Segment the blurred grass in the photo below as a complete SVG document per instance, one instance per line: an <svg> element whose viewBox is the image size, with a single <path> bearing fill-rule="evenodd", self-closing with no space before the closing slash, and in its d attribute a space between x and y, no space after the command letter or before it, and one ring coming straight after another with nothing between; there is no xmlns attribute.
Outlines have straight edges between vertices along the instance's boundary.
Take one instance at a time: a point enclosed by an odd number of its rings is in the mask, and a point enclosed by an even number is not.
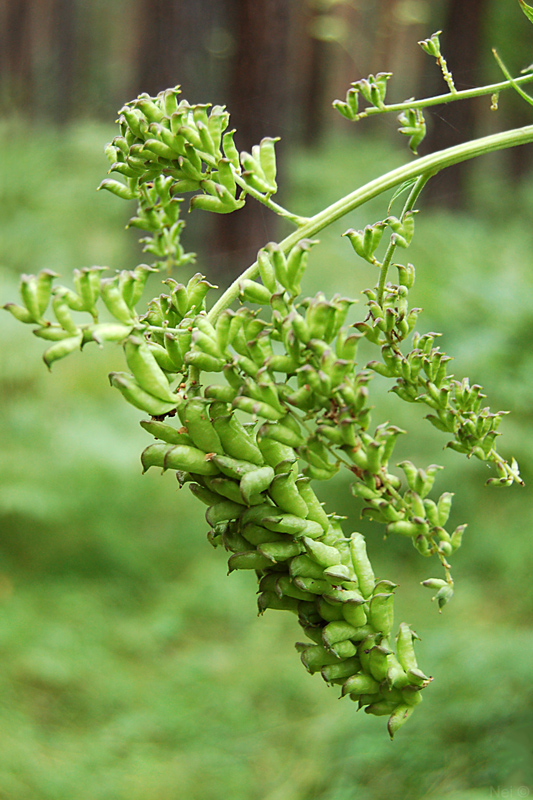
<svg viewBox="0 0 533 800"><path fill-rule="evenodd" d="M50 376L39 359L44 346L6 314L0 316L0 385L0 526L0 698L0 798L8 800L227 800L401 800L408 798L479 800L532 786L532 571L530 489L495 492L483 486L488 470L442 448L445 439L423 421L419 408L405 407L378 378L375 424L389 418L413 433L398 445L398 457L448 466L435 489L456 491L452 523L470 522L463 547L454 558L457 595L441 616L417 582L438 570L400 539L383 543L379 532L360 522L345 479L339 477L324 495L330 509L348 515L347 530L364 529L378 575L399 582L397 620L408 619L423 637L419 648L421 668L435 677L423 704L391 745L382 720L356 713L354 704L336 701L336 691L305 673L292 646L299 630L292 616L270 612L256 619L253 575L235 574L225 578L225 554L207 547L202 508L168 475L140 474L139 453L149 440L137 423L142 415L109 389L105 374L122 366L120 348L86 350L56 364ZM472 190L475 215L424 211L417 220L417 234L408 254L419 272L411 302L424 308L419 329L442 331L442 348L455 356L454 371L486 386L492 406L513 412L503 423L503 451L518 454L528 484L532 478L531 435L533 284L531 263L533 189L508 187L495 159L480 164ZM92 193L107 169L101 148L113 132L96 125L59 134L5 125L0 238L0 301L16 298L16 273L48 267L67 275L71 268L99 262L121 269L135 264L135 237L122 231L128 213L114 197ZM331 141L319 152L293 154L293 207L309 213L405 158L378 141ZM375 279L370 266L357 259L339 233L386 215L386 198L364 213L355 212L322 236L323 246L312 253L306 290L355 296Z"/></svg>

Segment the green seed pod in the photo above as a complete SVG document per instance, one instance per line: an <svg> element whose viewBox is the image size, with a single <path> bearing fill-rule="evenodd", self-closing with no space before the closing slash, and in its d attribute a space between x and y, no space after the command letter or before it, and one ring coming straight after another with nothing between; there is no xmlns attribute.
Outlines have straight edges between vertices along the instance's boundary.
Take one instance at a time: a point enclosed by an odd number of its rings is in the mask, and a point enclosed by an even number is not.
<svg viewBox="0 0 533 800"><path fill-rule="evenodd" d="M97 188L97 190L105 189L121 199L130 200L134 199L135 193L121 182L111 179L104 179Z"/></svg>
<svg viewBox="0 0 533 800"><path fill-rule="evenodd" d="M295 598L301 601L309 602L313 599L313 595L297 586L293 582L288 575L284 574L278 576L275 580L275 590L280 596L287 595Z"/></svg>
<svg viewBox="0 0 533 800"><path fill-rule="evenodd" d="M279 137L274 138L266 137L261 140L259 147L259 161L264 175L267 181L272 188L273 193L277 192L276 177L276 168L275 147L275 143L279 141Z"/></svg>
<svg viewBox="0 0 533 800"><path fill-rule="evenodd" d="M275 541L273 542L266 542L258 546L258 552L265 556L274 563L282 562L299 555L302 551L302 547L298 541Z"/></svg>
<svg viewBox="0 0 533 800"><path fill-rule="evenodd" d="M312 674L321 670L323 666L339 663L337 658L334 654L327 652L321 645L307 645L301 653L301 660L308 672Z"/></svg>
<svg viewBox="0 0 533 800"><path fill-rule="evenodd" d="M189 484L189 488L194 495L196 497L202 502L207 505L211 506L219 502L219 498L216 493L212 492L208 489L201 485L196 483Z"/></svg>
<svg viewBox="0 0 533 800"><path fill-rule="evenodd" d="M159 399L168 402L173 402L178 397L171 392L166 376L159 366L147 343L142 339L136 336L129 336L124 343L124 350L127 363L139 385L143 389Z"/></svg>
<svg viewBox="0 0 533 800"><path fill-rule="evenodd" d="M322 635L322 639L325 649L329 649L335 644L339 642L351 639L358 636L358 632L356 628L352 626L344 620L330 622L323 628Z"/></svg>
<svg viewBox="0 0 533 800"><path fill-rule="evenodd" d="M370 597L374 588L375 578L366 550L365 538L359 533L353 533L350 540L350 549L353 567L357 577L360 590L364 598Z"/></svg>
<svg viewBox="0 0 533 800"><path fill-rule="evenodd" d="M271 293L267 287L255 281L247 279L243 279L239 283L240 298L249 302L261 305L267 305L270 303Z"/></svg>
<svg viewBox="0 0 533 800"><path fill-rule="evenodd" d="M387 728L391 739L393 739L396 733L407 720L413 711L415 707L405 704L398 705L391 715L388 722Z"/></svg>
<svg viewBox="0 0 533 800"><path fill-rule="evenodd" d="M206 453L197 448L179 444L174 446L169 449L165 458L164 468L194 473L198 475L215 475L219 473L218 467L211 461L206 459Z"/></svg>
<svg viewBox="0 0 533 800"><path fill-rule="evenodd" d="M367 622L367 614L363 605L352 601L342 604L341 609L342 616L345 621L355 628L363 628Z"/></svg>
<svg viewBox="0 0 533 800"><path fill-rule="evenodd" d="M228 563L228 574L235 570L240 569L260 571L266 569L271 563L267 558L256 551L249 551L245 552L236 553L229 558Z"/></svg>
<svg viewBox="0 0 533 800"><path fill-rule="evenodd" d="M276 610L286 610L298 614L298 600L288 596L279 597L275 592L262 592L258 597L258 604L259 614L262 614L268 608Z"/></svg>
<svg viewBox="0 0 533 800"><path fill-rule="evenodd" d="M323 569L314 561L306 555L298 555L292 559L289 566L289 571L292 578L305 577L318 579L322 579L323 575Z"/></svg>
<svg viewBox="0 0 533 800"><path fill-rule="evenodd" d="M413 686L409 686L402 690L402 696L403 700L406 704L410 706L415 706L419 704L423 699L420 688Z"/></svg>
<svg viewBox="0 0 533 800"><path fill-rule="evenodd" d="M307 530L315 531L314 524L305 519L289 513L275 513L276 509L271 506L270 509L271 513L260 521L264 526L276 532L285 533L295 536L303 536L308 535ZM320 531L316 534L321 536L324 533L320 527Z"/></svg>
<svg viewBox="0 0 533 800"><path fill-rule="evenodd" d="M341 564L341 555L336 547L330 546L306 537L302 540L309 557L316 561L319 565L325 568L332 566Z"/></svg>
<svg viewBox="0 0 533 800"><path fill-rule="evenodd" d="M324 680L329 683L340 682L358 672L360 668L360 663L358 657L349 657L339 663L324 666L321 670L321 674Z"/></svg>
<svg viewBox="0 0 533 800"><path fill-rule="evenodd" d="M213 420L213 424L218 434L225 453L230 456L240 460L252 462L258 466L262 466L264 462L261 452L252 439L234 415L228 416L219 416Z"/></svg>
<svg viewBox="0 0 533 800"><path fill-rule="evenodd" d="M206 520L213 529L218 523L236 519L239 515L242 509L242 506L229 500L220 500L220 497L218 502L208 508L206 512Z"/></svg>
<svg viewBox="0 0 533 800"><path fill-rule="evenodd" d="M233 406L242 410L250 414L260 416L266 419L275 421L285 417L285 412L278 411L277 409L265 402L244 396L237 396L233 402Z"/></svg>
<svg viewBox="0 0 533 800"><path fill-rule="evenodd" d="M297 576L293 581L295 586L303 591L308 592L314 595L322 595L329 590L330 587L327 581L312 578L308 578L301 576Z"/></svg>
<svg viewBox="0 0 533 800"><path fill-rule="evenodd" d="M406 672L403 668L395 655L391 654L388 658L387 677L386 675L387 685L391 688L402 689L409 684L410 680Z"/></svg>
<svg viewBox="0 0 533 800"><path fill-rule="evenodd" d="M144 450L141 455L141 462L144 474L150 467L154 466L164 468L164 459L169 449L168 444L158 443L153 443Z"/></svg>
<svg viewBox="0 0 533 800"><path fill-rule="evenodd" d="M296 485L295 477L292 472L277 474L269 486L269 493L275 504L284 511L302 518L306 518L308 513L308 509L307 505L301 496Z"/></svg>
<svg viewBox="0 0 533 800"><path fill-rule="evenodd" d="M180 431L165 423L155 420L143 420L139 423L146 431L156 438L171 444L182 444L193 445L192 439L184 432Z"/></svg>
<svg viewBox="0 0 533 800"><path fill-rule="evenodd" d="M208 407L205 403L198 399L191 399L180 410L180 417L195 445L198 448L206 453L214 453L222 455L224 452L220 439L208 415Z"/></svg>
<svg viewBox="0 0 533 800"><path fill-rule="evenodd" d="M277 534L255 523L251 522L241 527L242 536L253 545L257 547L263 543L282 542L288 541L283 534Z"/></svg>
<svg viewBox="0 0 533 800"><path fill-rule="evenodd" d="M252 471L248 471L242 478L240 482L240 492L243 499L248 504L252 496L260 493L268 489L274 477L274 470L269 466L265 466Z"/></svg>
<svg viewBox="0 0 533 800"><path fill-rule="evenodd" d="M331 647L331 652L335 654L339 659L350 659L357 654L357 649L353 642L348 640L339 642Z"/></svg>
<svg viewBox="0 0 533 800"><path fill-rule="evenodd" d="M369 605L369 622L375 630L380 632L387 636L391 635L393 624L393 613L394 595L391 593L387 594L381 593L372 596Z"/></svg>
<svg viewBox="0 0 533 800"><path fill-rule="evenodd" d="M141 388L132 376L126 373L118 373L114 372L109 374L110 385L118 389L127 401L136 407L155 417L164 416L175 410L179 401L177 397L174 402L166 402L158 398Z"/></svg>
<svg viewBox="0 0 533 800"><path fill-rule="evenodd" d="M361 673L356 673L347 679L342 688L341 694L342 698L348 694L358 697L363 694L372 694L377 693L379 689L379 685L376 680L367 674Z"/></svg>
<svg viewBox="0 0 533 800"><path fill-rule="evenodd" d="M413 645L414 638L419 638L406 623L401 623L399 627L399 631L396 637L396 656L401 666L406 672L409 670L416 670L418 667Z"/></svg>
<svg viewBox="0 0 533 800"><path fill-rule="evenodd" d="M388 671L389 655L390 657L391 652L388 647L381 644L379 645L375 645L370 649L369 656L369 669L372 676L380 683L386 679Z"/></svg>
<svg viewBox="0 0 533 800"><path fill-rule="evenodd" d="M219 495L218 500L222 496L240 505L244 505L240 492L238 483L226 477L211 477L206 480L206 486ZM261 502L262 498L257 498L257 503Z"/></svg>
<svg viewBox="0 0 533 800"><path fill-rule="evenodd" d="M403 520L387 524L387 534L396 534L409 537L416 537L420 535L425 535L429 529L428 523L418 523L413 521Z"/></svg>

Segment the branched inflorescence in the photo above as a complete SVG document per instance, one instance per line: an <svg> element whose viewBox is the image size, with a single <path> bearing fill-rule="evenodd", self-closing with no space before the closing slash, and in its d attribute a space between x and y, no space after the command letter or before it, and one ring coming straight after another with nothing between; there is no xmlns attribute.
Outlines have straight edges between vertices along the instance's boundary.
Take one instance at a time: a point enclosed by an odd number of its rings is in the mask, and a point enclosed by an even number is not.
<svg viewBox="0 0 533 800"><path fill-rule="evenodd" d="M370 714L388 715L391 737L408 718L431 679L419 669L412 644L417 635L403 622L393 638L394 582L376 579L360 532L344 534L339 516L327 513L315 494L312 482L328 480L342 468L350 471L353 495L362 503L362 515L385 527L385 534L407 537L422 556L436 556L444 569L443 577L426 579L440 608L453 596L449 558L460 545L465 525L447 530L452 493L429 497L440 466L433 464L422 470L407 460L391 466L396 440L406 432L388 422L372 426L369 390L376 372L392 382L391 390L402 400L429 407L428 421L449 436L451 449L493 464L498 474L487 482L505 486L521 480L515 460L508 463L495 448L501 415L484 406L481 387L448 374L449 357L435 345L438 333L413 334L420 310L408 304L416 273L412 264L393 263L395 250L408 248L414 233L415 203L428 178L441 167L437 161L402 188L410 190L402 212L345 234L357 255L380 270L376 286L365 290L367 313L359 322L346 322L354 301L341 295L301 297L301 285L315 233L339 216L337 203L330 219L325 211L308 221L284 210L270 199L276 190L275 139L265 139L249 153L237 153L225 108L187 104L176 87L153 98L143 95L120 110L120 135L107 147L112 172L123 175L125 183L109 178L100 185L122 198L138 200L138 211L129 224L149 232L142 242L156 262L105 278L103 267L85 268L74 272L74 288L54 286L55 272L21 276L21 304L4 305L19 321L36 326L33 332L50 343L43 357L48 366L89 342L121 342L129 372L113 372L109 379L128 401L151 417L140 424L156 440L142 452L142 469L172 470L207 507L208 541L231 552L228 571L243 569L255 572L259 581L258 610L277 609L294 612L307 639L296 645L306 669L340 688ZM137 312L149 274L194 260L180 244L182 194L192 192L191 207L227 214L242 207L248 194L296 224L302 233L261 248L256 262L208 312L206 297L213 286L198 272L186 285L167 276L165 293L149 301L144 313ZM354 83L345 103L335 103L343 114L356 120L358 94L379 111L389 110L384 104L388 73ZM403 111L402 125L415 151L423 120L416 105ZM363 337L376 348L376 357L360 369L355 356ZM439 61L438 37L423 43ZM113 319L99 320L100 299ZM519 141L532 141L533 132L526 128ZM397 283L387 280L391 268L397 271ZM240 307L230 308L238 294ZM519 143L514 131L508 142ZM388 238L383 257L377 255ZM216 376L203 381L202 373Z"/></svg>

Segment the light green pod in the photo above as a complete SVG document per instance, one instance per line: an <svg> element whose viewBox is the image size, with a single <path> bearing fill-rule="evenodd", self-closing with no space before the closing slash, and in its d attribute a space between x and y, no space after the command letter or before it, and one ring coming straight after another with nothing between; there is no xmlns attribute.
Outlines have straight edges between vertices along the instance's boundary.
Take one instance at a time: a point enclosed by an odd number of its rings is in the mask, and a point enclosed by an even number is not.
<svg viewBox="0 0 533 800"><path fill-rule="evenodd" d="M337 658L342 659L349 659L355 656L357 652L357 648L353 642L348 640L347 640L336 643L330 647L331 652L335 654Z"/></svg>
<svg viewBox="0 0 533 800"><path fill-rule="evenodd" d="M81 330L77 335L68 337L54 343L44 352L42 358L49 370L51 368L52 363L63 358L76 350L80 350L83 337Z"/></svg>
<svg viewBox="0 0 533 800"><path fill-rule="evenodd" d="M319 579L323 579L323 569L314 561L306 555L298 555L292 559L289 566L289 570L291 577L306 577Z"/></svg>
<svg viewBox="0 0 533 800"><path fill-rule="evenodd" d="M258 552L264 555L274 563L282 562L299 555L302 551L302 547L298 542L293 540L294 541L276 541L266 542L258 546Z"/></svg>
<svg viewBox="0 0 533 800"><path fill-rule="evenodd" d="M299 517L306 518L308 513L308 509L307 505L301 496L297 488L294 475L290 472L276 475L270 485L269 489L269 493L276 505L284 511L295 515Z"/></svg>
<svg viewBox="0 0 533 800"><path fill-rule="evenodd" d="M285 417L285 412L279 411L268 403L245 396L237 396L233 402L233 406L242 410L252 415L260 416L266 419L275 421Z"/></svg>
<svg viewBox="0 0 533 800"><path fill-rule="evenodd" d="M206 505L211 506L215 504L220 501L219 497L216 493L211 491L205 487L199 484L195 483L190 483L189 488L194 495L196 497L202 502Z"/></svg>
<svg viewBox="0 0 533 800"><path fill-rule="evenodd" d="M176 409L178 399L173 402L165 402L142 389L132 376L126 373L110 373L109 378L111 385L119 390L126 400L133 405L154 417L163 416Z"/></svg>
<svg viewBox="0 0 533 800"><path fill-rule="evenodd" d="M396 656L401 666L405 671L418 669L418 665L413 645L414 639L416 635L407 623L401 623L399 627L399 631L396 638Z"/></svg>
<svg viewBox="0 0 533 800"><path fill-rule="evenodd" d="M269 608L277 610L286 610L298 614L298 600L288 596L279 597L275 592L265 591L258 595L258 609L260 614L264 613L265 610Z"/></svg>
<svg viewBox="0 0 533 800"><path fill-rule="evenodd" d="M287 426L288 418L282 422L267 423L261 427L261 432L262 438L268 438L278 442L291 448L301 446L306 442L301 433L295 431ZM278 415L276 419L281 419L281 415Z"/></svg>
<svg viewBox="0 0 533 800"><path fill-rule="evenodd" d="M276 511L275 507L268 503L265 503L245 509L242 514L240 520L241 525L243 526L249 523L253 523L263 525L263 519L268 515Z"/></svg>
<svg viewBox="0 0 533 800"><path fill-rule="evenodd" d="M277 534L253 522L249 522L241 528L241 533L249 542L255 546L258 546L264 543L281 542L287 541L287 537L282 534Z"/></svg>
<svg viewBox="0 0 533 800"><path fill-rule="evenodd" d="M370 625L377 631L381 633L385 636L389 636L392 631L394 617L393 613L394 597L392 593L389 594L381 593L372 596L369 605L369 612L368 617Z"/></svg>
<svg viewBox="0 0 533 800"><path fill-rule="evenodd" d="M409 677L394 654L391 654L388 659L388 663L386 679L389 688L393 688L400 689L406 686L410 683Z"/></svg>
<svg viewBox="0 0 533 800"><path fill-rule="evenodd" d="M341 556L337 548L327 545L304 536L303 541L307 554L321 566L325 568L341 564Z"/></svg>
<svg viewBox="0 0 533 800"><path fill-rule="evenodd" d="M398 705L397 701L391 700L386 700L384 699L370 704L365 707L365 713L377 716L389 715L394 712Z"/></svg>
<svg viewBox="0 0 533 800"><path fill-rule="evenodd" d="M391 740L397 732L407 720L413 711L415 707L405 704L399 704L390 716L387 727Z"/></svg>
<svg viewBox="0 0 533 800"><path fill-rule="evenodd" d="M369 658L369 670L371 675L380 683L386 679L388 671L389 655L390 657L391 652L388 647L384 646L383 643L379 645L375 645L370 649Z"/></svg>
<svg viewBox="0 0 533 800"><path fill-rule="evenodd" d="M367 615L363 604L352 602L348 602L341 605L340 608L340 612L346 622L347 622L355 628L360 628L366 625L367 621Z"/></svg>
<svg viewBox="0 0 533 800"><path fill-rule="evenodd" d="M242 506L229 500L221 500L208 508L206 512L206 520L210 526L214 528L219 523L224 521L237 519L242 509Z"/></svg>
<svg viewBox="0 0 533 800"><path fill-rule="evenodd" d="M222 444L225 453L230 456L242 460L251 462L259 466L263 466L264 460L260 450L233 414L229 416L220 416L213 420L213 424Z"/></svg>
<svg viewBox="0 0 533 800"><path fill-rule="evenodd" d="M165 469L170 469L184 471L206 476L219 474L218 467L211 461L206 459L206 453L197 448L179 444L169 449L165 459Z"/></svg>
<svg viewBox="0 0 533 800"><path fill-rule="evenodd" d="M240 569L260 571L266 569L271 563L268 559L256 551L245 551L247 552L236 553L229 558L228 563L228 574L235 570Z"/></svg>
<svg viewBox="0 0 533 800"><path fill-rule="evenodd" d="M301 654L301 660L308 672L312 674L321 670L322 667L333 664L338 663L337 657L333 654L326 651L325 648L319 645L310 645L305 648Z"/></svg>
<svg viewBox="0 0 533 800"><path fill-rule="evenodd" d="M330 587L327 581L313 578L307 578L302 576L298 576L292 580L296 586L303 591L315 595L323 595Z"/></svg>
<svg viewBox="0 0 533 800"><path fill-rule="evenodd" d="M240 482L240 492L243 499L246 503L250 504L250 498L268 489L274 477L274 470L269 466L265 466L246 473L242 478Z"/></svg>
<svg viewBox="0 0 533 800"><path fill-rule="evenodd" d="M169 449L170 449L168 445L164 443L153 443L144 449L141 455L141 462L143 469L143 473L153 466L164 468L164 459Z"/></svg>
<svg viewBox="0 0 533 800"><path fill-rule="evenodd" d="M313 594L298 586L295 583L288 575L283 574L275 579L275 591L281 596L285 595L290 596L299 600L308 602L313 599Z"/></svg>
<svg viewBox="0 0 533 800"><path fill-rule="evenodd" d="M341 696L345 696L348 694L358 696L365 694L376 694L379 690L379 685L377 681L369 675L361 672L353 675L347 679L342 688Z"/></svg>
<svg viewBox="0 0 533 800"><path fill-rule="evenodd" d="M226 477L206 477L206 484L211 490L219 495L218 500L220 501L221 496L232 501L242 506L243 502L240 492L238 483L233 480Z"/></svg>
<svg viewBox="0 0 533 800"><path fill-rule="evenodd" d="M297 480L296 485L299 492L308 507L307 519L316 522L321 526L323 531L327 532L330 525L330 521L310 484L309 478L304 477Z"/></svg>
<svg viewBox="0 0 533 800"><path fill-rule="evenodd" d="M359 533L353 533L350 539L350 550L353 567L357 577L360 590L363 596L367 598L371 596L375 583L375 576L370 563L366 550L366 545L364 537Z"/></svg>
<svg viewBox="0 0 533 800"><path fill-rule="evenodd" d="M290 534L296 537L306 536L315 539L323 536L323 529L319 524L307 519L303 519L292 514L284 513L275 516L273 515L266 517L262 520L262 524L266 527L277 532Z"/></svg>
<svg viewBox="0 0 533 800"><path fill-rule="evenodd" d="M185 432L181 432L169 425L163 422L155 420L143 420L139 423L146 431L156 438L170 444L180 444L193 445L193 441Z"/></svg>
<svg viewBox="0 0 533 800"><path fill-rule="evenodd" d="M342 584L344 587L347 582L353 588L357 588L357 579L352 569L343 564L339 564L325 568L323 574L325 579L333 585L337 585Z"/></svg>
<svg viewBox="0 0 533 800"><path fill-rule="evenodd" d="M224 475L239 481L246 473L257 470L257 465L248 461L237 459L224 455L214 455L212 460Z"/></svg>
<svg viewBox="0 0 533 800"><path fill-rule="evenodd" d="M222 542L226 550L228 550L234 553L248 552L250 551L249 544L234 528L235 527L229 524L222 534Z"/></svg>
<svg viewBox="0 0 533 800"><path fill-rule="evenodd" d="M135 379L141 388L159 399L168 402L176 402L179 398L171 392L167 378L157 362L147 343L138 336L129 336L124 343L124 350L127 363Z"/></svg>
<svg viewBox="0 0 533 800"><path fill-rule="evenodd" d="M322 634L323 645L328 649L338 642L348 640L358 636L358 630L343 620L329 622L323 629Z"/></svg>
<svg viewBox="0 0 533 800"><path fill-rule="evenodd" d="M206 453L214 453L222 455L224 452L220 439L209 417L207 404L198 399L193 399L188 401L180 412L180 417L195 445Z"/></svg>

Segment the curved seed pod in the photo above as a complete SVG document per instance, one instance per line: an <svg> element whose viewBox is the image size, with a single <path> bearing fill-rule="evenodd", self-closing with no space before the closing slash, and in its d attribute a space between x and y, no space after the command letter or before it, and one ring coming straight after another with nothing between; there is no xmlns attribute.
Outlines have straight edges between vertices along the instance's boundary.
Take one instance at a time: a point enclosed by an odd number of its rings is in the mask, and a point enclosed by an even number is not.
<svg viewBox="0 0 533 800"><path fill-rule="evenodd" d="M209 477L206 481L208 488L217 493L219 496L218 500L220 500L220 496L224 497L242 506L243 502L238 483L226 477ZM258 497L258 502L261 502L262 498Z"/></svg>
<svg viewBox="0 0 533 800"><path fill-rule="evenodd" d="M420 688L415 686L408 686L401 690L402 697L404 702L408 705L413 707L419 704L423 699Z"/></svg>
<svg viewBox="0 0 533 800"><path fill-rule="evenodd" d="M264 433L270 429L270 423L265 423L260 429L257 444L261 452L266 463L275 469L280 463L287 462L295 463L297 460L297 456L292 448L268 437L268 433Z"/></svg>
<svg viewBox="0 0 533 800"><path fill-rule="evenodd" d="M390 657L391 651L382 643L379 645L375 645L370 649L369 658L369 669L372 676L380 683L386 679L388 671L389 655Z"/></svg>
<svg viewBox="0 0 533 800"><path fill-rule="evenodd" d="M235 570L240 569L261 571L267 568L271 563L268 559L260 554L256 551L248 551L246 552L236 553L229 558L228 563L228 574Z"/></svg>
<svg viewBox="0 0 533 800"><path fill-rule="evenodd" d="M308 592L295 584L289 577L289 576L285 574L275 578L275 591L280 595L287 595L295 598L301 601L312 601L313 597L313 594Z"/></svg>
<svg viewBox="0 0 533 800"><path fill-rule="evenodd" d="M163 416L175 410L179 401L177 397L174 402L165 402L141 388L132 376L126 373L117 373L109 373L110 384L114 387L118 388L121 393L128 402L152 416Z"/></svg>
<svg viewBox="0 0 533 800"><path fill-rule="evenodd" d="M220 416L213 420L214 427L220 438L221 443L225 453L235 458L251 462L259 466L263 466L264 460L260 450L243 428L234 415L229 416Z"/></svg>
<svg viewBox="0 0 533 800"><path fill-rule="evenodd" d="M279 610L286 610L298 614L298 600L288 596L279 597L275 592L265 591L258 595L258 604L259 614L262 614L268 608Z"/></svg>
<svg viewBox="0 0 533 800"><path fill-rule="evenodd" d="M243 499L248 504L251 496L258 494L268 489L274 477L274 470L269 466L265 466L258 469L246 473L240 481L240 492Z"/></svg>
<svg viewBox="0 0 533 800"><path fill-rule="evenodd" d="M308 507L298 491L296 484L294 475L290 472L286 473L277 474L272 481L268 491L275 504L283 510L299 517L306 518L308 513Z"/></svg>
<svg viewBox="0 0 533 800"><path fill-rule="evenodd" d="M298 555L290 561L289 572L292 578L301 577L307 577L311 578L322 579L323 575L323 568L306 555Z"/></svg>
<svg viewBox="0 0 533 800"><path fill-rule="evenodd" d="M295 586L296 586L303 591L315 595L324 595L329 590L330 586L327 581L313 578L308 578L301 576L297 576L293 581Z"/></svg>
<svg viewBox="0 0 533 800"><path fill-rule="evenodd" d="M325 568L341 564L341 555L336 547L333 547L314 540L304 536L302 540L306 550L307 554L321 566Z"/></svg>
<svg viewBox="0 0 533 800"><path fill-rule="evenodd" d="M329 622L322 630L322 638L324 646L329 649L335 644L358 636L358 630L343 620Z"/></svg>
<svg viewBox="0 0 533 800"><path fill-rule="evenodd" d="M51 369L51 364L60 359L81 348L83 336L81 330L77 335L68 337L54 343L44 352L42 358L48 369Z"/></svg>
<svg viewBox="0 0 533 800"><path fill-rule="evenodd" d="M299 492L308 507L307 519L316 522L321 526L323 531L327 532L330 526L330 521L310 484L309 478L305 477L297 479L296 485Z"/></svg>
<svg viewBox="0 0 533 800"><path fill-rule="evenodd" d="M249 522L241 528L241 532L244 538L253 545L257 547L264 543L283 542L287 542L287 537L282 534L277 534L253 522Z"/></svg>
<svg viewBox="0 0 533 800"><path fill-rule="evenodd" d="M275 507L268 503L264 503L259 505L248 508L241 513L240 522L242 526L246 525L249 523L253 523L261 525L263 524L263 519L269 514L276 511Z"/></svg>
<svg viewBox="0 0 533 800"><path fill-rule="evenodd" d="M341 694L342 698L348 694L353 695L358 697L364 694L373 694L378 692L379 688L378 682L368 674L358 673L348 677L342 688Z"/></svg>
<svg viewBox="0 0 533 800"><path fill-rule="evenodd" d="M180 431L165 423L155 420L141 420L140 425L155 438L174 445L179 444L193 445L192 439L184 432Z"/></svg>
<svg viewBox="0 0 533 800"><path fill-rule="evenodd" d="M320 538L323 534L323 529L319 524L307 519L303 519L292 514L283 513L275 516L271 515L264 517L261 522L266 527L276 532L283 533L287 533L297 537L305 536L311 538Z"/></svg>
<svg viewBox="0 0 533 800"><path fill-rule="evenodd" d="M234 553L249 552L249 543L235 530L233 525L229 524L221 535L222 537L222 542L226 550L228 550Z"/></svg>
<svg viewBox="0 0 533 800"><path fill-rule="evenodd" d="M357 577L360 590L363 596L367 598L372 594L375 583L375 577L369 560L367 555L364 537L359 533L353 533L350 540L350 549L353 567Z"/></svg>
<svg viewBox="0 0 533 800"><path fill-rule="evenodd" d="M341 604L340 610L345 621L355 628L361 628L367 624L367 614L363 605L352 601Z"/></svg>
<svg viewBox="0 0 533 800"><path fill-rule="evenodd" d="M206 459L206 454L198 448L179 444L170 448L166 456L164 465L165 469L170 469L184 471L206 476L219 474L218 467L212 462Z"/></svg>
<svg viewBox="0 0 533 800"><path fill-rule="evenodd" d="M319 645L307 645L301 653L301 660L308 672L312 674L321 670L321 668L327 665L338 663L337 657L333 654L326 651L325 648Z"/></svg>
<svg viewBox="0 0 533 800"><path fill-rule="evenodd" d="M253 415L257 415L267 419L276 421L284 417L286 412L278 411L277 409L265 402L244 396L237 396L233 402L233 406Z"/></svg>
<svg viewBox="0 0 533 800"><path fill-rule="evenodd" d="M274 563L286 561L291 558L298 556L302 549L301 545L296 541L285 541L266 542L258 546L258 552L265 556Z"/></svg>
<svg viewBox="0 0 533 800"><path fill-rule="evenodd" d="M141 455L141 461L143 469L143 473L153 466L164 468L164 459L169 449L169 445L162 443L153 443L144 449Z"/></svg>
<svg viewBox="0 0 533 800"><path fill-rule="evenodd" d="M410 680L409 677L401 665L395 654L391 654L388 659L387 675L386 676L387 685L391 688L401 689L410 684Z"/></svg>
<svg viewBox="0 0 533 800"><path fill-rule="evenodd" d="M129 336L124 343L124 350L127 363L140 387L159 399L168 402L172 402L178 399L176 395L171 392L167 378L157 362L147 343L141 338L134 336Z"/></svg>
<svg viewBox="0 0 533 800"><path fill-rule="evenodd" d="M316 606L321 618L327 622L331 622L338 621L343 619L342 612L343 605L337 604L333 605L329 603L322 597L317 597L316 602ZM314 567L317 567L316 563ZM314 575L309 577L315 577Z"/></svg>
<svg viewBox="0 0 533 800"><path fill-rule="evenodd" d="M405 704L401 704L396 707L389 719L387 727L391 739L393 739L396 733L407 720L413 711L415 707Z"/></svg>
<svg viewBox="0 0 533 800"><path fill-rule="evenodd" d="M249 472L257 470L257 465L248 461L232 458L230 456L220 455L216 455L211 459L223 474L229 477L240 481L243 476Z"/></svg>
<svg viewBox="0 0 533 800"><path fill-rule="evenodd" d="M332 653L333 653L340 659L349 659L356 655L357 649L353 642L346 640L337 643L330 648Z"/></svg>
<svg viewBox="0 0 533 800"><path fill-rule="evenodd" d="M214 528L218 523L236 519L240 514L242 507L238 504L229 500L220 500L216 503L208 508L206 512L206 519L210 526Z"/></svg>
<svg viewBox="0 0 533 800"><path fill-rule="evenodd" d="M211 506L217 503L220 499L215 492L213 492L201 485L196 483L189 484L189 488L194 495L196 497L202 502L207 505Z"/></svg>
<svg viewBox="0 0 533 800"><path fill-rule="evenodd" d="M214 453L222 455L224 452L220 439L209 417L207 404L198 399L190 399L180 410L180 417L195 445L206 453Z"/></svg>
<svg viewBox="0 0 533 800"><path fill-rule="evenodd" d="M384 636L389 636L392 631L393 623L393 612L394 596L392 593L388 594L381 593L373 595L369 604L369 622L375 630L384 634Z"/></svg>
<svg viewBox="0 0 533 800"><path fill-rule="evenodd" d="M401 623L399 627L399 631L396 638L396 656L401 666L405 671L418 669L418 666L413 645L414 638L418 638L409 626L405 623Z"/></svg>

